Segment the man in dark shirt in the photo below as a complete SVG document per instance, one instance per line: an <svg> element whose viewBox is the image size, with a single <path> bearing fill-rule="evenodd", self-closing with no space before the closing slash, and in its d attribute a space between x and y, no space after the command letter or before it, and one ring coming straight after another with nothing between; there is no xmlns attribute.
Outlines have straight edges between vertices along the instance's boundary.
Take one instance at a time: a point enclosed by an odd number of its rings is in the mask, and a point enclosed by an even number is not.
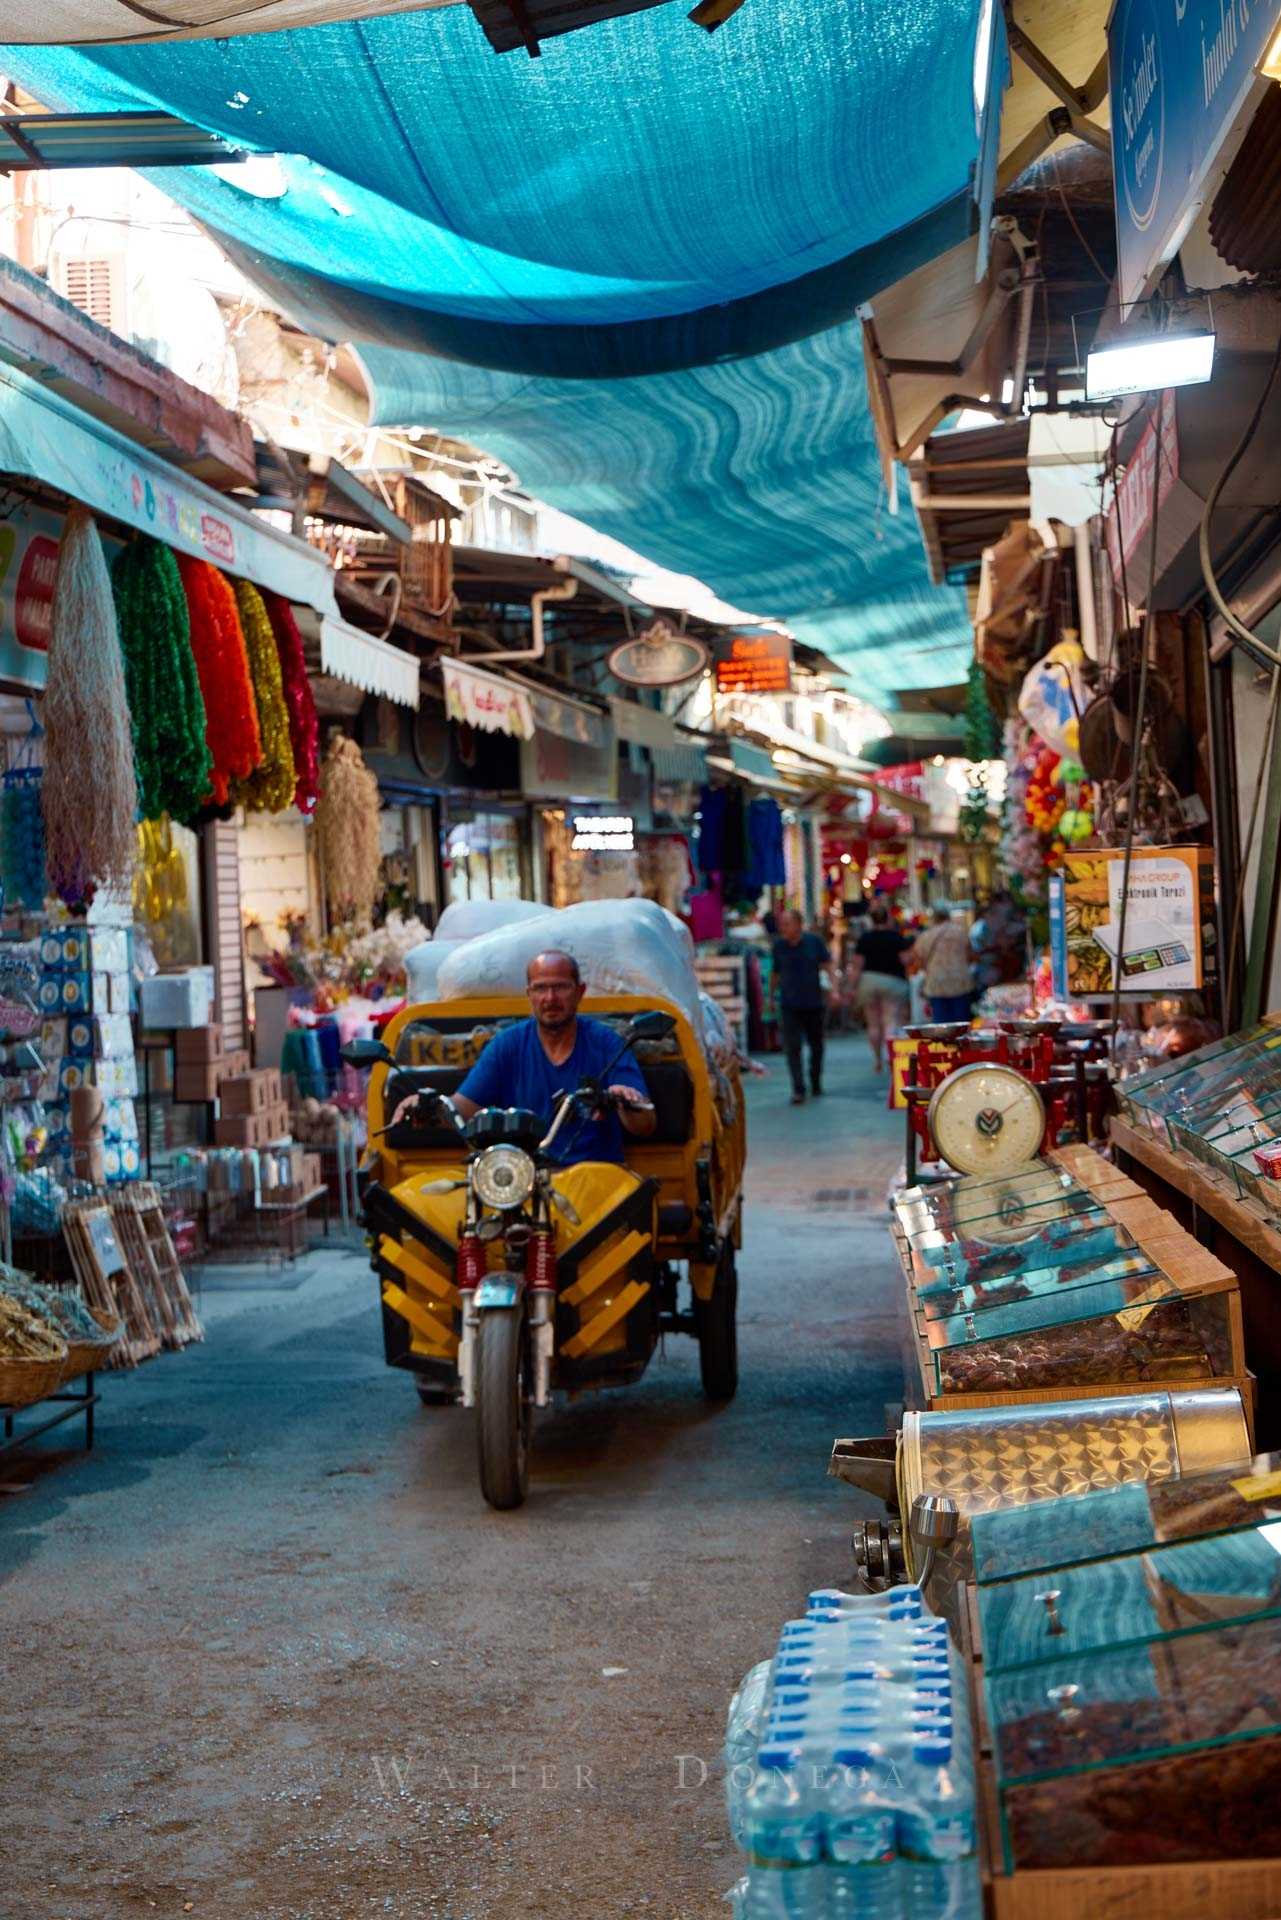
<svg viewBox="0 0 1281 1920"><path fill-rule="evenodd" d="M780 936L773 945L773 996L780 1009L783 1040L793 1085L792 1104L802 1104L806 1098L803 1053L804 1044L808 1041L810 1060L810 1086L813 1096L821 1096L825 1013L821 970L830 960L825 943L815 934L805 932L800 914L790 909L779 917Z"/></svg>

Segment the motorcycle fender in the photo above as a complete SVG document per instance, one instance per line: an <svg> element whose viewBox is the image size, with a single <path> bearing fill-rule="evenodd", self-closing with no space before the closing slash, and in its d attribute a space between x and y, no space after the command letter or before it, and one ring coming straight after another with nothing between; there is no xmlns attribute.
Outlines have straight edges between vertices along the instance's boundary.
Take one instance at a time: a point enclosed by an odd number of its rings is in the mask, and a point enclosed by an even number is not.
<svg viewBox="0 0 1281 1920"><path fill-rule="evenodd" d="M479 1312L491 1309L509 1309L519 1304L524 1284L517 1276L506 1274L491 1274L481 1281L475 1290L473 1302L474 1309Z"/></svg>
<svg viewBox="0 0 1281 1920"><path fill-rule="evenodd" d="M700 1300L705 1302L711 1299L714 1289L717 1267L715 1263L691 1262L689 1268L690 1277L694 1294Z"/></svg>

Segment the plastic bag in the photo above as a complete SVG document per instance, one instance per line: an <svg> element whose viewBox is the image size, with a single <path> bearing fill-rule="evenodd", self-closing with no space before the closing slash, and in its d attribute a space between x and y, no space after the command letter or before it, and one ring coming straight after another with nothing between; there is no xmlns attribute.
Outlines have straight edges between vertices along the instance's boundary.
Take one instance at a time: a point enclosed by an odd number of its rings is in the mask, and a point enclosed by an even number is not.
<svg viewBox="0 0 1281 1920"><path fill-rule="evenodd" d="M1075 763L1079 757L1079 717L1089 698L1084 686L1082 671L1085 660L1083 649L1075 641L1063 641L1051 649L1025 676L1018 698L1019 712L1032 731L1058 754Z"/></svg>
<svg viewBox="0 0 1281 1920"><path fill-rule="evenodd" d="M423 996L443 1000L489 996L524 996L528 964L538 953L553 948L568 952L577 962L590 993L656 995L671 1001L687 1018L700 1042L704 1043L704 1024L690 936L680 920L652 901L639 900L588 902L561 909L549 909L477 938L456 942L436 974L434 994ZM411 973L411 992L418 997L417 980L426 973ZM407 956L410 967L424 948Z"/></svg>
<svg viewBox="0 0 1281 1920"><path fill-rule="evenodd" d="M473 939L518 922L540 917L550 911L546 905L521 899L478 899L451 903L442 913L433 935L436 941L456 942Z"/></svg>

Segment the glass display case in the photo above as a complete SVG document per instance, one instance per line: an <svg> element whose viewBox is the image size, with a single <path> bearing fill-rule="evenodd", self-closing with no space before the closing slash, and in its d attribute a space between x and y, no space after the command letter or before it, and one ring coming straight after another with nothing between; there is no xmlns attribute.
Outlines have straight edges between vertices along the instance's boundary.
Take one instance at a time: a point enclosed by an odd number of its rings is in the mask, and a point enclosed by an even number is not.
<svg viewBox="0 0 1281 1920"><path fill-rule="evenodd" d="M985 1667L989 1675L1071 1655L1281 1612L1281 1520L1273 1519L1209 1538L1198 1538L1032 1574L982 1587L978 1595Z"/></svg>
<svg viewBox="0 0 1281 1920"><path fill-rule="evenodd" d="M993 1244L1032 1233L1049 1221L1096 1207L1098 1203L1071 1175L1041 1160L1019 1171L996 1176L970 1175L928 1187L906 1188L894 1202L900 1228L910 1239L936 1232L948 1240L960 1239Z"/></svg>
<svg viewBox="0 0 1281 1920"><path fill-rule="evenodd" d="M1271 1095L1281 1095L1281 1025L1272 1019L1120 1083L1117 1095L1122 1114L1133 1124L1149 1128L1170 1147L1177 1146L1176 1126L1198 1134L1213 1126L1230 1102L1241 1095L1263 1101Z"/></svg>
<svg viewBox="0 0 1281 1920"><path fill-rule="evenodd" d="M1064 1390L1115 1382L1192 1382L1234 1378L1240 1370L1230 1292L1225 1288L1183 1289L1141 1255L1123 1255L1106 1262L1094 1262L955 1289L921 1302L919 1312L928 1386L938 1394L1019 1390L1062 1386Z"/></svg>
<svg viewBox="0 0 1281 1920"><path fill-rule="evenodd" d="M916 1290L921 1298L965 1280L991 1279L1074 1264L1087 1259L1105 1259L1120 1252L1135 1250L1134 1238L1098 1204L1034 1225L1018 1238L996 1242L948 1237L936 1232L916 1236L909 1242Z"/></svg>
<svg viewBox="0 0 1281 1920"><path fill-rule="evenodd" d="M1038 1660L1027 1638L1025 1664L985 1675L984 1690L996 1772L1001 1847L1006 1871L1095 1865L1142 1865L1277 1856L1281 1851L1281 1617L1273 1609L1281 1553L1257 1531L1095 1567L1071 1595L1074 1627L1065 1630L1066 1650ZM1199 1554L1196 1564L1185 1558L1172 1581L1143 1564L1166 1554ZM1031 1597L1040 1642L1047 1640L1047 1602ZM1009 1617L1003 1629L1007 1647L1019 1637ZM1060 1611L1068 1596L1057 1575Z"/></svg>
<svg viewBox="0 0 1281 1920"><path fill-rule="evenodd" d="M975 1516L972 1525L973 1566L977 1583L985 1585L1148 1549L1182 1540L1204 1538L1281 1519L1281 1453L1268 1453L1158 1484L1131 1484L1076 1493Z"/></svg>

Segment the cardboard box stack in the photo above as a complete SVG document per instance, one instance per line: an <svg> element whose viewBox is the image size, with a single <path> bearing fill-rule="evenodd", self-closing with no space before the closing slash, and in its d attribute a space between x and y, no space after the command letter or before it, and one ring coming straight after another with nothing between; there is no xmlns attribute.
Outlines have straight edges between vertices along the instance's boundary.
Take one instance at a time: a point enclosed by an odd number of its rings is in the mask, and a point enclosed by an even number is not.
<svg viewBox="0 0 1281 1920"><path fill-rule="evenodd" d="M218 1092L220 1111L215 1124L215 1142L219 1147L266 1147L289 1136L289 1113L283 1097L280 1071L271 1067L240 1073L222 1080Z"/></svg>
<svg viewBox="0 0 1281 1920"><path fill-rule="evenodd" d="M223 1027L215 1022L197 1027L177 1029L175 1040L174 1100L185 1103L206 1103L218 1098L222 1081L248 1073L251 1058L246 1050L223 1051Z"/></svg>
<svg viewBox="0 0 1281 1920"><path fill-rule="evenodd" d="M91 1132L94 1149L92 1165L108 1183L137 1178L142 1168L135 1101L139 1086L130 1010L129 932L126 925L86 925L53 928L39 939L40 976L37 999L43 1016L39 1045L45 1068L41 1090L49 1131L49 1162L63 1178L74 1174L71 1096L82 1089L97 1089L91 1125L86 1103L80 1102L82 1148Z"/></svg>

